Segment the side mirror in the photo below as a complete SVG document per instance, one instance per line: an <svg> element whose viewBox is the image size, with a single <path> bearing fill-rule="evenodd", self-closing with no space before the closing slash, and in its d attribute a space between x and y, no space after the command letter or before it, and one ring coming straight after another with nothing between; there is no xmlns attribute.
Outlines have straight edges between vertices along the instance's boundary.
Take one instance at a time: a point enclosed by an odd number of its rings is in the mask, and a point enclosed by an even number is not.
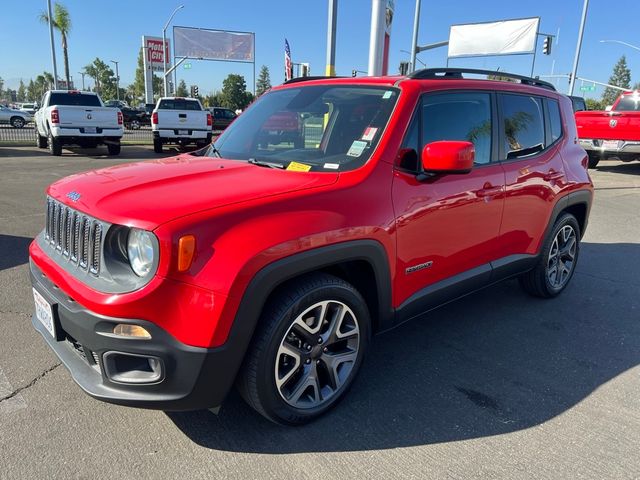
<svg viewBox="0 0 640 480"><path fill-rule="evenodd" d="M464 141L437 141L425 145L422 151L421 159L424 172L428 175L431 174L462 174L469 173L473 168L475 153L474 145L470 142Z"/></svg>
<svg viewBox="0 0 640 480"><path fill-rule="evenodd" d="M605 111L607 111L607 112L612 110L612 105L609 105L605 107Z"/></svg>

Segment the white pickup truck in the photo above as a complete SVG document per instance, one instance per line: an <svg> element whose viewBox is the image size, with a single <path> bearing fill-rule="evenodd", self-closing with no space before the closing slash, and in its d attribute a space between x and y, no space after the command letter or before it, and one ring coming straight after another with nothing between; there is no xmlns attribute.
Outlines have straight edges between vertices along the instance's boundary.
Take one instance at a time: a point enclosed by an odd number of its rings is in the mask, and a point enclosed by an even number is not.
<svg viewBox="0 0 640 480"><path fill-rule="evenodd" d="M211 143L212 135L212 117L210 112L204 110L199 100L194 98L166 97L160 98L152 114L152 124L154 148L155 153L162 153L163 144L178 144L182 146L189 144L195 144L199 147L203 147Z"/></svg>
<svg viewBox="0 0 640 480"><path fill-rule="evenodd" d="M36 134L37 146L43 148L49 147L51 154L57 156L61 155L63 145L78 145L85 148L93 148L100 144L106 144L110 155L118 155L120 151L120 141L124 133L122 112L117 108L104 107L100 98L96 93L80 91L54 90L47 92L44 96L40 108L35 115Z"/></svg>

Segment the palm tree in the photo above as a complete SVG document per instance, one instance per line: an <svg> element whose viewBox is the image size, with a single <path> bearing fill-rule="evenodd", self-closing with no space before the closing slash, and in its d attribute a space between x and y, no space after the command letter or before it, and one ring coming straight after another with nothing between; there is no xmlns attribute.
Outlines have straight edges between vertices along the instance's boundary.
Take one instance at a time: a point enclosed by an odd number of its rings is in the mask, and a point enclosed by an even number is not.
<svg viewBox="0 0 640 480"><path fill-rule="evenodd" d="M60 32L64 60L65 76L67 84L67 88L70 88L70 79L68 53L68 45L67 38L72 26L69 13L66 7L55 1L53 17L51 21L53 27ZM42 23L49 24L49 17L47 12L43 12L38 16Z"/></svg>

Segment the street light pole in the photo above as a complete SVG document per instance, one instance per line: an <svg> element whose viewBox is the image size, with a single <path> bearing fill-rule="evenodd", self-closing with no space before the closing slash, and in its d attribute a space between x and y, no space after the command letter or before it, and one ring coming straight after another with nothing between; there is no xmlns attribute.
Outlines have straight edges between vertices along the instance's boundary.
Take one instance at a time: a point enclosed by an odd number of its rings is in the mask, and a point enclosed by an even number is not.
<svg viewBox="0 0 640 480"><path fill-rule="evenodd" d="M415 65L417 59L416 55L418 52L418 44L417 46L418 38L419 18L420 16L421 0L416 0L414 18L413 32L412 39L412 43L410 55L411 55L410 59L409 72L410 74L416 70Z"/></svg>
<svg viewBox="0 0 640 480"><path fill-rule="evenodd" d="M85 88L85 77L86 73L84 72L78 72L82 77L82 89L84 92Z"/></svg>
<svg viewBox="0 0 640 480"><path fill-rule="evenodd" d="M116 82L117 98L118 102L120 100L119 93L119 76L118 65L119 61L115 61L111 60L111 63L114 63L116 68ZM84 76L83 79L84 81Z"/></svg>
<svg viewBox="0 0 640 480"><path fill-rule="evenodd" d="M600 43L616 43L621 44L634 49L640 51L640 47L636 46L626 42L618 40L600 40Z"/></svg>
<svg viewBox="0 0 640 480"><path fill-rule="evenodd" d="M570 80L569 91L569 95L573 95L579 60L581 47L586 19L588 7L589 0L584 0L583 10L582 15L578 37L572 73Z"/></svg>
<svg viewBox="0 0 640 480"><path fill-rule="evenodd" d="M52 17L51 0L47 0L48 8L48 21L50 37L50 41L52 60L53 71L54 83L54 89L58 90L58 85L57 70L54 40L52 21Z"/></svg>
<svg viewBox="0 0 640 480"><path fill-rule="evenodd" d="M177 11L185 7L183 5L179 5L172 13L168 20L164 26L162 33L163 45L163 89L165 98L168 94L167 69L167 60L166 37L166 30Z"/></svg>

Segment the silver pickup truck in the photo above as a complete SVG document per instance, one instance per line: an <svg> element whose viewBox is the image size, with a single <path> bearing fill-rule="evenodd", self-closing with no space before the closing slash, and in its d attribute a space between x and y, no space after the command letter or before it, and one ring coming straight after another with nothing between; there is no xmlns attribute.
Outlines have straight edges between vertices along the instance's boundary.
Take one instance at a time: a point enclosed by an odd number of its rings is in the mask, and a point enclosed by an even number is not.
<svg viewBox="0 0 640 480"><path fill-rule="evenodd" d="M203 108L199 100L194 98L166 97L160 98L152 114L152 124L154 148L155 153L162 153L163 144L176 144L183 146L190 144L195 144L199 147L203 147L211 143L212 135L212 118L211 113Z"/></svg>
<svg viewBox="0 0 640 480"><path fill-rule="evenodd" d="M40 109L35 113L36 135L37 147L42 148L49 147L51 154L57 156L61 155L63 145L77 145L87 148L93 148L100 144L105 144L108 149L109 155L118 155L120 151L120 141L124 133L122 112L117 108L104 107L101 99L96 93L80 91L52 90L44 95Z"/></svg>

